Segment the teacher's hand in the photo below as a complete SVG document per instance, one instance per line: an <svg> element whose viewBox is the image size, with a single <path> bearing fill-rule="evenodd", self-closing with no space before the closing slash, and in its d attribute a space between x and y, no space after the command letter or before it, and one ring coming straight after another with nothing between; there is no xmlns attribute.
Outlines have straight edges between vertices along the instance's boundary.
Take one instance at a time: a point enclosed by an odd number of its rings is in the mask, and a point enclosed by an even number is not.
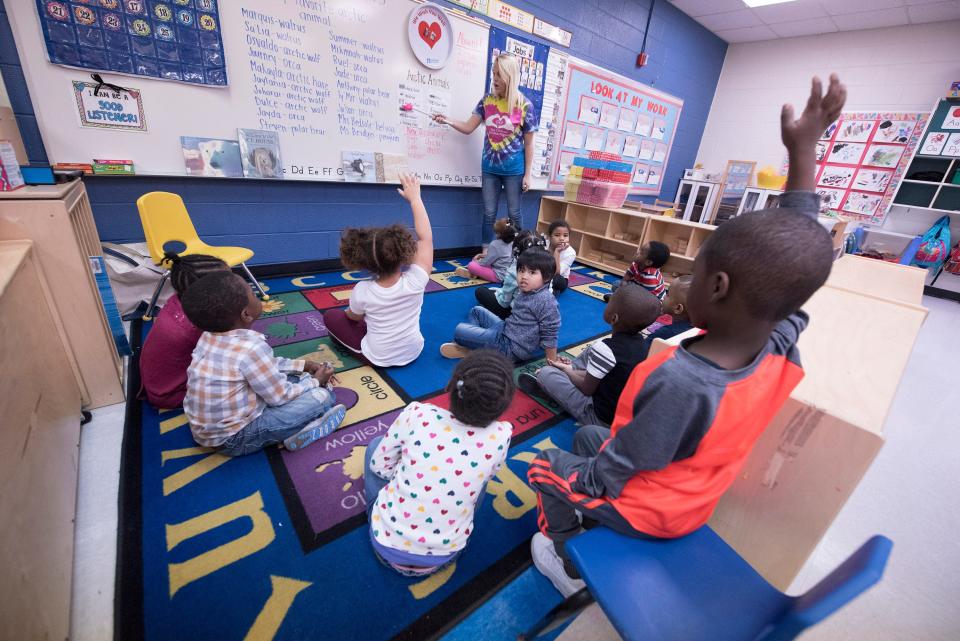
<svg viewBox="0 0 960 641"><path fill-rule="evenodd" d="M527 192L530 188L532 179L530 174L526 173L523 177L522 184L522 191Z"/></svg>
<svg viewBox="0 0 960 641"><path fill-rule="evenodd" d="M432 120L436 123L442 125L449 124L447 117L443 114L437 113L432 116Z"/></svg>

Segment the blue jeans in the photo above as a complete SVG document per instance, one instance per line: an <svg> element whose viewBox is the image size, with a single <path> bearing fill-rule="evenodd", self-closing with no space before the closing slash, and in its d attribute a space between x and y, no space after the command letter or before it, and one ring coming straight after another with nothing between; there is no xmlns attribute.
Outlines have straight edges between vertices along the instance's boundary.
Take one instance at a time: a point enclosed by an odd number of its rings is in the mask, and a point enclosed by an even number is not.
<svg viewBox="0 0 960 641"><path fill-rule="evenodd" d="M283 442L287 438L296 434L311 421L321 416L335 404L335 398L331 390L322 387L311 389L293 400L279 406L266 407L261 415L228 439L221 446L220 453L230 456L241 456L261 450L265 447ZM287 375L294 381L300 380L298 375Z"/></svg>
<svg viewBox="0 0 960 641"><path fill-rule="evenodd" d="M521 211L522 183L523 175L502 175L483 172L482 177L482 195L484 207L484 213L482 239L485 244L491 242L495 237L493 227L498 211L501 190L506 191L507 210L508 216L512 222L515 230L518 231L522 228Z"/></svg>
<svg viewBox="0 0 960 641"><path fill-rule="evenodd" d="M509 341L502 336L505 321L484 307L476 306L471 309L469 316L469 322L457 324L454 334L454 341L458 344L469 349L492 348L497 350L509 357L513 357Z"/></svg>

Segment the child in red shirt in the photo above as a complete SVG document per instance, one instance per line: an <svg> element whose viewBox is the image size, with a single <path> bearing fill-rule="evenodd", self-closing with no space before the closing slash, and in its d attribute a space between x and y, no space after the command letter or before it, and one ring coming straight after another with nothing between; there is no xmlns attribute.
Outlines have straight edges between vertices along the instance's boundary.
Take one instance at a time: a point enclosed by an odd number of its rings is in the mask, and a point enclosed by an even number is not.
<svg viewBox="0 0 960 641"><path fill-rule="evenodd" d="M666 244L658 241L650 241L639 248L631 264L624 274L622 281L613 285L612 291L616 291L621 286L628 283L639 284L658 298L662 303L667 293L662 274L661 269L667 262L671 255L669 248ZM605 294L603 302L608 302L612 294Z"/></svg>
<svg viewBox="0 0 960 641"><path fill-rule="evenodd" d="M584 587L563 546L582 528L576 512L629 536L671 538L686 535L705 524L725 491L733 482L761 434L803 376L796 343L809 318L800 308L827 279L833 258L831 238L816 220L820 201L815 192L815 144L825 128L839 116L847 92L834 74L825 97L819 79L813 79L811 93L800 120L794 120L792 107L785 105L781 117L781 135L790 157L787 187L777 209L759 210L735 218L716 229L697 254L686 304L691 324L705 332L644 361L634 369L620 397L611 428L586 425L575 434L573 452L545 449L531 464L527 478L538 493L538 521L541 531L531 542L533 562L565 597Z"/></svg>
<svg viewBox="0 0 960 641"><path fill-rule="evenodd" d="M212 256L198 254L183 256L167 252L164 260L170 264L170 281L175 291L156 317L141 352L139 363L142 391L151 405L159 409L173 409L181 406L186 392L187 378L187 369L191 362L192 353L202 333L184 314L180 298L189 286L201 277L215 271L229 271L229 266L223 261Z"/></svg>

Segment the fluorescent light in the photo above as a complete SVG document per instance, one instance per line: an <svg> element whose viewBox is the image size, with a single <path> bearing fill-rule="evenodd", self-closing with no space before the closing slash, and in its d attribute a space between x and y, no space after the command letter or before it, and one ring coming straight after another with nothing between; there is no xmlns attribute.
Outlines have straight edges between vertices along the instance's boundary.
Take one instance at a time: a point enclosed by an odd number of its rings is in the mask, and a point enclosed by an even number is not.
<svg viewBox="0 0 960 641"><path fill-rule="evenodd" d="M743 0L746 6L752 8L776 4L780 4L788 2L792 2L796 0Z"/></svg>

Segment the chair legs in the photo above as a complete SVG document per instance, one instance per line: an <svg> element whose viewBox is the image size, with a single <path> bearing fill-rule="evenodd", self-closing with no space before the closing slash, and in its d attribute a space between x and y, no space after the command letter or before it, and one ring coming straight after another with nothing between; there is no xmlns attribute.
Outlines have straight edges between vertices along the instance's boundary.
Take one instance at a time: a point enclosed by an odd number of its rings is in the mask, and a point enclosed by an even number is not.
<svg viewBox="0 0 960 641"><path fill-rule="evenodd" d="M241 266L249 280L253 283L254 286L259 293L262 300L269 300L269 295L264 291L259 282L252 274L248 268L245 263L240 263Z"/></svg>
<svg viewBox="0 0 960 641"><path fill-rule="evenodd" d="M531 641L542 634L550 632L568 620L576 616L595 601L587 588L583 588L569 597L553 609L532 627L525 632L518 635L517 641Z"/></svg>
<svg viewBox="0 0 960 641"><path fill-rule="evenodd" d="M153 316L156 309L156 303L161 292L170 274L169 270L166 270L162 276L155 290L145 313L141 318L145 321L149 321L153 319Z"/></svg>

